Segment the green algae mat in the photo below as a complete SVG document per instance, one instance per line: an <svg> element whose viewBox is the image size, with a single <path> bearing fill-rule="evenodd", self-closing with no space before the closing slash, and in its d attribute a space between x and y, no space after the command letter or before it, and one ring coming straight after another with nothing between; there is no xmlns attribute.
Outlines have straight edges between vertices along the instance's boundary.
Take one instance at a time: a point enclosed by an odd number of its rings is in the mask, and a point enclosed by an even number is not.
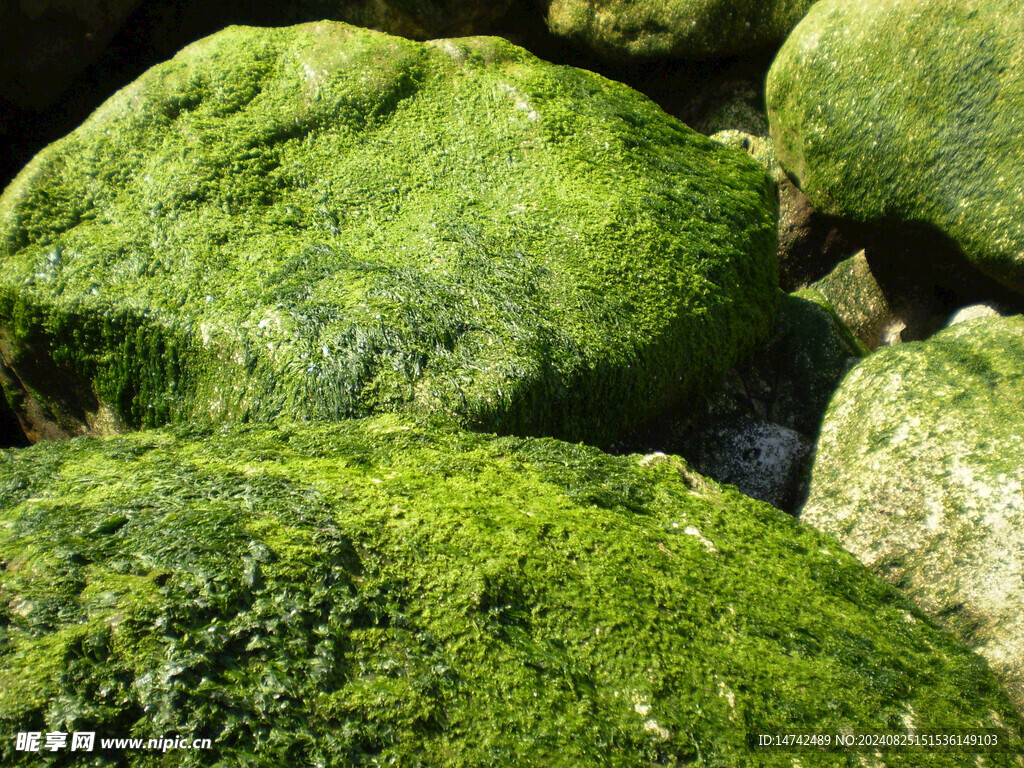
<svg viewBox="0 0 1024 768"><path fill-rule="evenodd" d="M637 92L588 72L550 65L500 39L476 38L420 43L326 22L280 29L231 28L194 44L109 99L82 127L37 155L0 198L0 366L9 400L33 438L114 431L186 421L262 421L281 415L328 420L406 409L447 413L471 428L604 442L707 384L767 334L775 302L775 206L772 183L754 162L691 131Z"/></svg>
<svg viewBox="0 0 1024 768"><path fill-rule="evenodd" d="M334 424L164 429L99 439L84 438L0 453L0 739L0 763L15 765L14 732L96 732L98 737L211 739L211 751L94 753L90 765L341 766L717 766L770 768L795 765L793 754L750 751L746 733L766 729L906 733L909 728L1023 727L982 660L961 647L827 537L780 512L695 475L678 459L658 455L617 457L549 439L491 437L389 415ZM885 754L889 768L974 765L973 758L931 753ZM858 756L800 754L803 766L848 766ZM1019 766L1010 753L991 753L986 766Z"/></svg>
<svg viewBox="0 0 1024 768"><path fill-rule="evenodd" d="M1014 0L819 0L787 39L769 71L766 94L771 130L781 161L819 211L881 226L928 225L952 240L975 266L1019 292L1024 290L1024 152L1020 140L1024 102L1024 59L1020 43L1024 30L1024 6Z"/></svg>
<svg viewBox="0 0 1024 768"><path fill-rule="evenodd" d="M924 342L899 345L866 358L849 375L833 399L823 425L807 504L800 519L837 537L845 547L990 661L1017 705L1024 711L1024 469L1024 317L981 319L955 325Z"/></svg>
<svg viewBox="0 0 1024 768"><path fill-rule="evenodd" d="M610 60L648 59L668 56L694 59L726 56L779 44L816 0L545 0L547 24L554 33L581 42Z"/></svg>

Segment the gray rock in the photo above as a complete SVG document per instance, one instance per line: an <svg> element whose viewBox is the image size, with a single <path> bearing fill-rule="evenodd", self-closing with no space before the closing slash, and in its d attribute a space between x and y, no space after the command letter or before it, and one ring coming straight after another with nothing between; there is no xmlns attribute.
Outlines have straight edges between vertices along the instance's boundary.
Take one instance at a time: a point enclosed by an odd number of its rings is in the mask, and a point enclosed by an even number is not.
<svg viewBox="0 0 1024 768"><path fill-rule="evenodd" d="M693 464L698 471L723 483L735 485L742 493L782 509L790 508L794 497L799 491L806 459L812 447L811 441L796 431L777 424L749 422L744 424L710 430L699 445Z"/></svg>
<svg viewBox="0 0 1024 768"><path fill-rule="evenodd" d="M868 357L850 372L832 400L821 431L803 521L836 536L843 546L906 593L941 624L958 635L987 659L1019 706L1024 707L1024 411L1024 317L978 319L958 324L925 341L888 347Z"/></svg>

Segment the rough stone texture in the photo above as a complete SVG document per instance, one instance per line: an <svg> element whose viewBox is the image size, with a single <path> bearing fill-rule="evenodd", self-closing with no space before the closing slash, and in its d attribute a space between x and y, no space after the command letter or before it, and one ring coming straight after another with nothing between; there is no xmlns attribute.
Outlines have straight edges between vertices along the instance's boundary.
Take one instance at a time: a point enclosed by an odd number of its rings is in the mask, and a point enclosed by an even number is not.
<svg viewBox="0 0 1024 768"><path fill-rule="evenodd" d="M961 323L983 318L999 317L1003 315L1003 311L999 307L989 304L975 304L958 309L948 320L947 326L952 326Z"/></svg>
<svg viewBox="0 0 1024 768"><path fill-rule="evenodd" d="M700 88L690 87L691 94L687 94L692 103L690 110L695 113L690 120L683 119L688 125L709 136L723 131L737 131L761 138L768 136L769 128L764 108L763 89L754 76L730 76L732 70L727 70L717 82L713 74L709 74L709 83ZM759 74L763 79L764 69Z"/></svg>
<svg viewBox="0 0 1024 768"><path fill-rule="evenodd" d="M119 437L50 443L0 454L0 725L7 734L44 728L144 737L165 733L206 735L212 751L170 753L158 764L138 750L116 755L128 766L313 765L636 767L696 764L793 768L792 754L749 751L746 731L760 728L901 733L930 726L1024 728L990 670L828 538L777 511L705 480L672 457L610 457L590 448L547 440L486 437L386 416L337 424L136 433ZM885 754L888 768L961 768L963 756ZM0 739L0 761L14 765L14 738ZM1012 754L994 754L986 764L995 768L1020 765ZM837 767L847 758L823 755L808 766Z"/></svg>
<svg viewBox="0 0 1024 768"><path fill-rule="evenodd" d="M475 38L418 43L329 22L282 29L232 28L191 46L114 96L78 130L38 155L0 198L0 356L21 390L28 432L93 433L186 420L264 420L280 416L333 419L404 408L447 412L473 428L603 441L712 381L767 334L775 299L774 204L771 181L752 160L694 133L633 90L588 72L549 65L499 39Z"/></svg>
<svg viewBox="0 0 1024 768"><path fill-rule="evenodd" d="M740 492L784 510L790 509L800 488L812 442L796 431L774 423L748 421L703 428L692 444L693 462L703 473L721 483L735 485Z"/></svg>
<svg viewBox="0 0 1024 768"><path fill-rule="evenodd" d="M96 57L136 7L140 4L139 0L6 0L0 4L0 97L23 107L38 109L46 106Z"/></svg>
<svg viewBox="0 0 1024 768"><path fill-rule="evenodd" d="M757 135L734 129L727 129L710 134L710 138L723 144L746 152L763 166L777 183L781 183L785 178L777 157L773 143L769 137Z"/></svg>
<svg viewBox="0 0 1024 768"><path fill-rule="evenodd" d="M771 421L796 430L813 438L817 433L821 418L839 382L850 367L866 351L823 298L810 291L799 291L784 298L777 314L770 337L758 352L741 366L748 394L766 404L766 416Z"/></svg>
<svg viewBox="0 0 1024 768"><path fill-rule="evenodd" d="M820 293L859 340L871 349L901 341L900 334L907 326L906 322L894 311L871 269L865 251L861 251L841 262L827 275L811 285L810 289Z"/></svg>
<svg viewBox="0 0 1024 768"><path fill-rule="evenodd" d="M813 4L813 0L653 0L544 0L549 28L555 33L586 45L599 54L611 60L644 59L663 57L701 58L726 56L772 45L780 42Z"/></svg>
<svg viewBox="0 0 1024 768"><path fill-rule="evenodd" d="M829 407L819 440L808 501L801 520L837 536L845 548L892 582L944 626L957 633L990 662L1019 706L1024 708L1024 467L1024 317L975 320L957 325L934 336L931 340L888 348L864 360L846 378Z"/></svg>
<svg viewBox="0 0 1024 768"><path fill-rule="evenodd" d="M783 45L768 75L766 96L772 132L782 163L819 210L863 222L889 223L913 222L933 226L954 241L978 268L1018 291L1024 289L1024 150L1019 138L1024 132L1024 63L1019 42L1024 33L1024 6L1014 0L823 0L815 5Z"/></svg>

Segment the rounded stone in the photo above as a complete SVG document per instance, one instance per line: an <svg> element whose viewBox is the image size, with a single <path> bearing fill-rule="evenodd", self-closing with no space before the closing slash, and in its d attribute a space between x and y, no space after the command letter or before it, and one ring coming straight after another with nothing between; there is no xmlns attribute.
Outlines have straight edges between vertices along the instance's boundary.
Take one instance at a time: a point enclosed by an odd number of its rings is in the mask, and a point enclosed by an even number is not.
<svg viewBox="0 0 1024 768"><path fill-rule="evenodd" d="M753 161L690 130L638 93L589 72L550 65L500 39L472 38L419 43L326 21L285 29L231 28L194 44L112 97L82 127L36 156L0 199L0 354L40 418L26 432L76 434L194 420L336 419L407 408L446 413L473 428L604 441L711 382L768 333L775 302L774 203L771 181Z"/></svg>
<svg viewBox="0 0 1024 768"><path fill-rule="evenodd" d="M813 4L813 0L659 0L545 0L547 24L554 33L583 43L599 54L611 60L647 59L659 57L677 57L691 59L723 57L778 44Z"/></svg>
<svg viewBox="0 0 1024 768"><path fill-rule="evenodd" d="M1013 0L822 0L816 3L782 46L768 74L766 94L771 131L781 161L820 212L892 228L910 224L930 226L954 243L975 266L1018 292L1024 290L1024 150L1019 138L1024 132L1024 64L1019 43L1024 31L1024 8Z"/></svg>
<svg viewBox="0 0 1024 768"><path fill-rule="evenodd" d="M898 587L939 623L954 632L989 661L1020 708L1024 709L1024 471L1024 317L977 319L957 324L926 341L888 347L865 359L850 372L831 402L819 438L808 499L800 520L837 537L844 547Z"/></svg>
<svg viewBox="0 0 1024 768"><path fill-rule="evenodd" d="M671 456L608 456L594 449L545 439L492 438L388 415L336 424L162 430L43 444L0 455L0 723L6 732L94 730L98 734L178 734L212 738L211 750L168 752L179 765L428 765L432 766L541 765L560 768L697 764L790 768L793 755L749 748L748 733L801 731L905 734L918 727L1004 727L1019 740L1023 726L988 668L825 536L769 507L705 480ZM919 754L884 754L889 768L920 768ZM1011 753L991 753L986 764L998 768L1017 766ZM0 740L1 762L16 763L14 737ZM962 757L935 755L934 768L963 766ZM127 752L126 765L152 765L144 751Z"/></svg>

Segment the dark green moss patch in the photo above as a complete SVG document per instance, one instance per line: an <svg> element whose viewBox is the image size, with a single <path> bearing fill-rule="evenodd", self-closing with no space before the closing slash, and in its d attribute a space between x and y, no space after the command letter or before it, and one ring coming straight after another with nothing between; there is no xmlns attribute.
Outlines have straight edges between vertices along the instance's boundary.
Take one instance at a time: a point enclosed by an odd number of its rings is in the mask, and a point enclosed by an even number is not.
<svg viewBox="0 0 1024 768"><path fill-rule="evenodd" d="M752 755L745 746L746 732L768 727L903 732L909 726L1021 726L985 665L937 630L830 540L772 509L702 479L672 457L609 457L589 448L544 440L486 437L388 416L327 426L160 431L43 445L0 455L0 719L4 731L84 729L149 738L170 734L212 738L214 752L95 756L95 765L327 765L790 766L789 755ZM889 755L888 766L960 766L958 758ZM4 765L15 760L12 738L0 742ZM991 766L1015 765L1010 757L993 756ZM811 765L846 765L841 755Z"/></svg>
<svg viewBox="0 0 1024 768"><path fill-rule="evenodd" d="M630 0L545 0L547 22L553 32L584 44L610 60L648 59L663 57L677 57L693 59L728 56L778 44L807 11L815 0L669 0L663 2L640 2Z"/></svg>

